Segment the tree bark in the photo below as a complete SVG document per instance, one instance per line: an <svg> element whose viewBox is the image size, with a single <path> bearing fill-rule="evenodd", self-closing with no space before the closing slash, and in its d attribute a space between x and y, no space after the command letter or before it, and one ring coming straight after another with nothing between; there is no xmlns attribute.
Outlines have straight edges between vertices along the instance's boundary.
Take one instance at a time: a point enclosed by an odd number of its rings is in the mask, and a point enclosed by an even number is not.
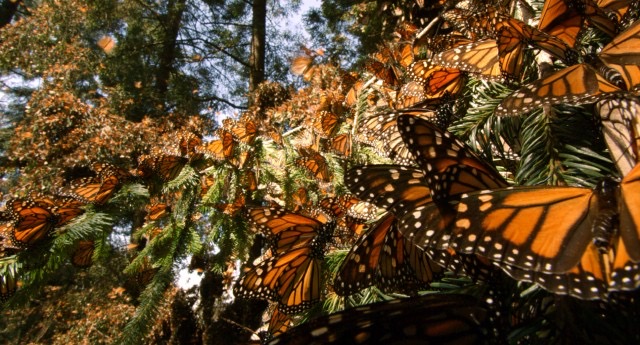
<svg viewBox="0 0 640 345"><path fill-rule="evenodd" d="M161 100L163 99L168 89L169 81L171 74L175 69L174 63L176 57L178 33L181 26L182 18L185 8L185 4L186 0L178 0L176 1L170 0L167 5L167 13L163 16L165 20L159 24L164 25L164 30L162 42L162 48L160 52L158 64L158 69L156 73L156 89Z"/></svg>
<svg viewBox="0 0 640 345"><path fill-rule="evenodd" d="M254 0L252 8L253 12L252 25L252 37L250 63L251 67L249 81L249 92L256 90L259 84L265 80L265 53L266 31L266 0Z"/></svg>
<svg viewBox="0 0 640 345"><path fill-rule="evenodd" d="M0 9L0 28L1 28L9 24L17 11L20 2L16 0L3 0Z"/></svg>

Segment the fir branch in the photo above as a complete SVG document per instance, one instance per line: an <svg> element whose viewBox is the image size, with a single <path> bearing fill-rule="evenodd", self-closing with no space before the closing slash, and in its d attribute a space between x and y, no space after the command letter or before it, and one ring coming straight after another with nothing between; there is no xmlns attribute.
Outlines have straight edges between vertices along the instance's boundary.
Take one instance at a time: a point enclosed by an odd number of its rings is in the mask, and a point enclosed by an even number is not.
<svg viewBox="0 0 640 345"><path fill-rule="evenodd" d="M194 229L193 216L197 199L192 191L197 190L197 183L190 187L189 183L196 179L188 177L196 173L193 171L185 173L186 178L176 178L176 183L182 182L183 193L179 203L184 204L185 208L178 208L178 211L171 214L171 225L164 228L162 232L158 235L140 252L138 256L125 270L130 273L136 271L136 267L141 268L147 255L151 258L153 267L158 269L151 282L145 289L140 297L141 302L133 318L125 328L120 343L127 344L137 343L149 330L158 314L166 291L173 279L173 268L174 264L187 256L200 250L199 238Z"/></svg>
<svg viewBox="0 0 640 345"><path fill-rule="evenodd" d="M159 269L150 283L141 294L140 299L140 303L131 321L125 327L121 337L118 342L120 344L139 344L145 337L149 330L152 326L159 312L164 304L169 302L165 298L166 290L173 279L172 266L164 266Z"/></svg>

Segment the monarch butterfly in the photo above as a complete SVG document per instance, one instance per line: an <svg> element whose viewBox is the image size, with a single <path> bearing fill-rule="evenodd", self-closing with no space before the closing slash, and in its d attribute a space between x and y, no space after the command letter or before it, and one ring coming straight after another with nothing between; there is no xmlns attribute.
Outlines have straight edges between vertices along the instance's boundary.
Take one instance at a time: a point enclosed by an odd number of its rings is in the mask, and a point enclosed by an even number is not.
<svg viewBox="0 0 640 345"><path fill-rule="evenodd" d="M147 178L151 176L155 173L164 181L170 181L176 178L182 170L184 166L188 163L188 159L185 157L174 155L167 152L160 153L156 153L150 156L141 156L137 171L139 176L143 178Z"/></svg>
<svg viewBox="0 0 640 345"><path fill-rule="evenodd" d="M258 133L258 130L255 121L250 119L245 119L243 120L239 120L236 124L231 130L234 136L238 141L249 144L252 144Z"/></svg>
<svg viewBox="0 0 640 345"><path fill-rule="evenodd" d="M203 146L199 146L196 150L217 160L222 160L231 158L233 155L236 142L231 132L226 130L220 129L218 132L219 139L210 142Z"/></svg>
<svg viewBox="0 0 640 345"><path fill-rule="evenodd" d="M474 41L465 36L461 33L457 31L455 31L445 34L439 34L432 37L423 36L422 38L414 42L414 46L423 46L430 52L432 57L436 54L441 52L447 50L463 45L470 43Z"/></svg>
<svg viewBox="0 0 640 345"><path fill-rule="evenodd" d="M334 239L334 244L350 246L356 238L362 234L364 230L367 226L366 220L355 217L349 215L345 215L345 216L341 218L336 220L336 231L335 229L336 236L340 241L335 240ZM339 243L335 243L336 242L341 242Z"/></svg>
<svg viewBox="0 0 640 345"><path fill-rule="evenodd" d="M413 219L414 210L427 207L438 210L432 213L421 213L421 217L432 217L446 223L451 221L454 212L448 202L458 197L460 193L484 189L504 187L508 185L497 172L473 154L467 146L448 133L441 130L427 120L412 116L401 115L397 117L397 125L408 148L415 157L413 164L420 167L389 165L381 165L357 167L350 170L345 174L345 184L350 190L363 199L395 213L400 219L409 218ZM438 250L431 253L433 259L440 264L453 270L464 268L467 273L478 279L483 279L492 273L486 266L484 260L473 257L452 258L451 253ZM405 223L402 232L413 241L414 232ZM419 220L412 223L418 227ZM464 266L460 267L460 258Z"/></svg>
<svg viewBox="0 0 640 345"><path fill-rule="evenodd" d="M338 237L344 242L349 242L355 235L359 235L366 225L364 223L376 217L377 209L374 205L364 202L352 194L345 194L338 197L328 197L323 199L318 203L319 209L312 216L320 221L327 222L322 219L333 219L336 224L336 232Z"/></svg>
<svg viewBox="0 0 640 345"><path fill-rule="evenodd" d="M171 207L165 203L153 203L155 204L148 205L146 208L147 214L145 218L148 220L154 221L165 217L168 216L171 211Z"/></svg>
<svg viewBox="0 0 640 345"><path fill-rule="evenodd" d="M541 31L548 33L562 40L572 47L575 47L577 41L580 37L585 26L585 22L589 21L596 27L609 36L614 37L617 30L616 25L607 15L604 11L600 8L591 0L547 0L544 5L538 26Z"/></svg>
<svg viewBox="0 0 640 345"><path fill-rule="evenodd" d="M292 321L290 317L282 312L280 310L276 305L272 312L270 317L267 331L270 336L277 336L287 331L292 325Z"/></svg>
<svg viewBox="0 0 640 345"><path fill-rule="evenodd" d="M343 133L329 139L328 143L330 151L344 157L349 157L351 154L351 148L352 144L351 133Z"/></svg>
<svg viewBox="0 0 640 345"><path fill-rule="evenodd" d="M637 117L640 116L640 102L637 98L629 95L615 97L607 97L606 99L596 102L595 106L596 112L601 118L603 135L613 160L622 176L626 176L639 161L638 150L640 146L638 139L640 135L640 124Z"/></svg>
<svg viewBox="0 0 640 345"><path fill-rule="evenodd" d="M291 197L293 206L293 212L297 212L301 210L310 206L311 205L311 201L309 199L307 191L304 187L300 187L300 188L293 193L292 193Z"/></svg>
<svg viewBox="0 0 640 345"><path fill-rule="evenodd" d="M372 203L379 207L390 210L399 215L408 212L418 206L423 205L432 201L431 194L431 190L427 184L424 172L421 169L407 166L391 165L372 165L352 168L345 175L345 184L348 188L362 199Z"/></svg>
<svg viewBox="0 0 640 345"><path fill-rule="evenodd" d="M303 76L304 81L310 81L318 69L317 65L314 65L314 61L316 54L312 55L308 55L298 56L293 59L291 65L291 70L294 74Z"/></svg>
<svg viewBox="0 0 640 345"><path fill-rule="evenodd" d="M269 126L267 130L266 131L266 135L275 143L279 145L283 145L283 141L282 134L279 128L275 126Z"/></svg>
<svg viewBox="0 0 640 345"><path fill-rule="evenodd" d="M350 207L346 210L346 215L354 218L367 221L370 220L375 219L378 214L378 208L374 205L370 203L365 201L359 200L359 202L354 205Z"/></svg>
<svg viewBox="0 0 640 345"><path fill-rule="evenodd" d="M440 126L447 126L450 120L449 107L443 105L440 109L436 110L422 109L405 109L393 112L382 113L377 115L366 118L359 129L359 136L357 139L374 146L377 153L390 157L395 163L403 165L410 164L415 160L413 156L406 147L398 129L396 120L399 115L409 115L424 118L435 122Z"/></svg>
<svg viewBox="0 0 640 345"><path fill-rule="evenodd" d="M448 68L435 65L426 60L419 60L410 65L406 73L410 79L420 84L424 87L424 91L426 99L436 99L444 97L446 95L454 95L461 91L465 81L464 74L459 70L455 68Z"/></svg>
<svg viewBox="0 0 640 345"><path fill-rule="evenodd" d="M82 240L78 242L78 248L73 252L71 260L72 264L77 267L84 268L88 267L92 265L92 258L95 246L94 241L88 240Z"/></svg>
<svg viewBox="0 0 640 345"><path fill-rule="evenodd" d="M427 96L424 89L424 86L417 82L412 80L404 84L401 88L397 95L396 104L396 109L398 109L410 107L425 101L427 100Z"/></svg>
<svg viewBox="0 0 640 345"><path fill-rule="evenodd" d="M624 91L610 82L589 65L585 64L578 64L564 69L536 81L521 88L506 98L496 107L495 114L499 116L507 116L523 114L543 105L547 104L552 105L560 103L568 103L576 105L593 102L608 94Z"/></svg>
<svg viewBox="0 0 640 345"><path fill-rule="evenodd" d="M340 218L346 215L348 210L355 205L360 202L359 198L352 194L346 194L336 197L327 197L323 199L318 203L319 207L335 218Z"/></svg>
<svg viewBox="0 0 640 345"><path fill-rule="evenodd" d="M365 69L383 82L387 86L393 88L398 87L403 74L398 66L399 64L393 51L391 48L385 46L380 48L378 52L374 53L370 59L365 62ZM405 63L408 59L399 56Z"/></svg>
<svg viewBox="0 0 640 345"><path fill-rule="evenodd" d="M296 314L311 307L320 301L322 294L321 264L324 256L321 251L316 250L311 246L302 246L264 260L245 273L234 287L234 294L239 297L265 299L279 302L279 308L286 314Z"/></svg>
<svg viewBox="0 0 640 345"><path fill-rule="evenodd" d="M425 121L409 117L401 117L397 120L402 131L416 155L432 178L434 199L439 195L440 203L426 203L415 207L401 219L401 231L423 249L453 249L456 253L480 255L498 263L509 274L517 279L536 282L550 291L586 299L604 298L609 290L630 290L640 285L636 271L637 254L633 254L640 244L635 226L637 220L631 210L636 208L635 201L628 197L639 189L640 165L625 177L619 187L609 179L596 190L574 187L526 187L506 188L503 180L478 159L462 153L463 149L447 135L438 134L437 128ZM619 213L621 238L617 238L611 230ZM444 177L436 178L446 165ZM616 193L621 193L617 200Z"/></svg>
<svg viewBox="0 0 640 345"><path fill-rule="evenodd" d="M34 204L41 207L50 209L55 216L56 222L55 226L58 227L64 225L76 217L84 213L84 210L79 207L85 204L71 197L51 197L43 195L39 193L31 193L30 198L34 203Z"/></svg>
<svg viewBox="0 0 640 345"><path fill-rule="evenodd" d="M471 13L458 9L453 9L445 12L443 16L448 21L470 35L472 39L477 40L485 38L491 38L497 40L501 58L511 55L518 58L523 55L519 53L525 46L530 44L545 51L566 63L573 63L577 57L577 53L561 40L526 24L497 9L488 6L483 10ZM500 62L503 66L511 64ZM513 65L517 64L515 59Z"/></svg>
<svg viewBox="0 0 640 345"><path fill-rule="evenodd" d="M268 342L269 345L284 344L296 345L336 343L340 344L376 344L380 343L397 344L405 343L416 344L477 344L486 339L488 331L488 313L475 298L467 295L443 294L430 294L422 297L403 299L398 299L361 306L318 318L293 328Z"/></svg>
<svg viewBox="0 0 640 345"><path fill-rule="evenodd" d="M417 117L401 115L397 119L397 124L400 133L408 148L415 157L418 164L426 173L428 184L435 202L439 203L443 200L449 200L451 196L475 190L506 187L507 183L496 170L474 154L470 148L450 133L442 130L427 120Z"/></svg>
<svg viewBox="0 0 640 345"><path fill-rule="evenodd" d="M518 277L528 280L534 280L555 293L566 294L585 299L606 299L609 292L634 289L640 286L639 263L640 259L639 216L634 214L640 205L634 196L640 191L640 165L638 165L619 183L610 178L602 180L595 189L575 187L524 187L490 190L464 194L454 206L457 212L455 220L448 229L443 230L432 223L426 223L418 236L425 246L449 246L459 252L474 253L484 256L498 264L508 273L513 275L516 269ZM559 275L570 276L571 285L560 284L554 279L548 279ZM418 214L424 211L418 209L413 213Z"/></svg>
<svg viewBox="0 0 640 345"><path fill-rule="evenodd" d="M397 219L392 213L388 213L372 226L366 234L359 239L345 258L334 280L333 289L340 295L351 295L364 288L374 285L384 291L398 291L414 293L419 289L428 285L434 278L442 273L443 269L430 259L425 252L410 243L407 243L398 229Z"/></svg>
<svg viewBox="0 0 640 345"><path fill-rule="evenodd" d="M129 181L133 176L125 169L114 165L109 163L100 162L92 163L92 169L99 177L116 176L120 181L124 182Z"/></svg>
<svg viewBox="0 0 640 345"><path fill-rule="evenodd" d="M345 104L349 107L353 106L361 95L362 93L362 89L364 85L363 81L360 80L355 82L353 86L350 88L345 97Z"/></svg>
<svg viewBox="0 0 640 345"><path fill-rule="evenodd" d="M201 179L201 186L200 197L203 198L207 195L208 192L211 187L215 182L215 180L213 176L209 175L202 175L200 181Z"/></svg>
<svg viewBox="0 0 640 345"><path fill-rule="evenodd" d="M394 35L400 36L399 37L401 41L410 41L414 36L419 29L416 25L405 21L403 21L395 28Z"/></svg>
<svg viewBox="0 0 640 345"><path fill-rule="evenodd" d="M389 165L372 165L352 168L345 175L345 185L353 192L363 199L380 207L391 211L399 218L407 217L416 209L425 205L432 205L437 209L431 196L432 191L427 182L427 177L422 169L407 166ZM434 261L452 271L457 272L463 269L471 276L477 279L485 279L490 272L473 258L461 258L449 251L431 250L427 248L426 252ZM412 238L409 245L414 246Z"/></svg>
<svg viewBox="0 0 640 345"><path fill-rule="evenodd" d="M617 93L636 88L640 81L640 50L640 20L609 42L596 57L592 57L592 63L583 63L568 67L536 81L521 88L500 102L495 111L496 115L513 115L525 113L535 108L546 104L551 105L562 103L580 104L593 102L603 98L606 94Z"/></svg>
<svg viewBox="0 0 640 345"><path fill-rule="evenodd" d="M78 179L71 182L67 191L61 189L60 194L72 197L84 203L90 203L100 205L105 203L121 186L121 182L115 174L103 177L97 176Z"/></svg>
<svg viewBox="0 0 640 345"><path fill-rule="evenodd" d="M339 127L340 121L340 117L332 112L324 111L320 111L316 117L313 126L313 130L319 135L326 138L331 137L335 134Z"/></svg>
<svg viewBox="0 0 640 345"><path fill-rule="evenodd" d="M397 67L393 66L387 66L386 64L379 61L372 60L368 60L365 64L365 70L374 75L378 79L382 80L383 84L388 87L395 88L399 85L402 74Z"/></svg>
<svg viewBox="0 0 640 345"><path fill-rule="evenodd" d="M495 39L483 39L450 49L439 53L433 57L432 63L438 65L450 68L455 68L470 73L476 77L486 80L495 81L503 81L505 76L511 75L512 76L520 75L520 67L513 69L508 65L512 62L506 60L504 66L501 62L499 54L498 43Z"/></svg>
<svg viewBox="0 0 640 345"><path fill-rule="evenodd" d="M326 237L328 233L332 232L335 225L330 218L324 223L318 219L310 218L299 213L291 212L276 208L264 207L250 208L247 212L248 218L258 231L264 235L270 242L270 246L274 254L286 252L293 248L308 245L318 236Z"/></svg>
<svg viewBox="0 0 640 345"><path fill-rule="evenodd" d="M258 185L258 181L255 172L252 170L245 170L241 177L241 183L242 185L247 191L252 192L256 190L257 190Z"/></svg>
<svg viewBox="0 0 640 345"><path fill-rule="evenodd" d="M538 29L556 37L564 41L571 47L575 47L578 40L581 36L585 27L585 18L573 6L569 6L564 0L547 0L544 4L538 25Z"/></svg>
<svg viewBox="0 0 640 345"><path fill-rule="evenodd" d="M300 165L304 167L313 174L313 176L320 180L324 182L331 182L331 175L325 158L321 154L314 150L310 148L299 148L300 157L296 160L296 164Z"/></svg>
<svg viewBox="0 0 640 345"><path fill-rule="evenodd" d="M393 50L394 59L396 60L399 65L406 68L414 61L414 57L413 48L411 44L407 43L397 43L397 48Z"/></svg>
<svg viewBox="0 0 640 345"><path fill-rule="evenodd" d="M6 202L6 206L13 220L13 225L10 234L11 240L13 244L22 249L32 246L48 237L56 224L56 218L49 207L45 205L39 205L28 199L11 199Z"/></svg>
<svg viewBox="0 0 640 345"><path fill-rule="evenodd" d="M242 151L236 156L228 160L228 162L234 166L239 169L243 169L245 164L249 158L251 154L247 151Z"/></svg>
<svg viewBox="0 0 640 345"><path fill-rule="evenodd" d="M179 144L178 146L180 154L183 156L191 158L196 158L196 153L195 148L202 145L202 141L200 137L191 132L185 132L178 135L179 139Z"/></svg>
<svg viewBox="0 0 640 345"><path fill-rule="evenodd" d="M0 224L0 258L1 258L15 251L19 251L21 248L15 245L12 239L13 226L13 222L3 220Z"/></svg>
<svg viewBox="0 0 640 345"><path fill-rule="evenodd" d="M254 225L271 240L272 251L275 255L258 264L244 274L234 288L236 296L251 298L269 299L278 302L278 308L286 314L293 314L301 312L319 302L322 296L322 285L321 266L327 241L332 236L335 223L331 222L326 224L321 223L314 219L280 210L271 208L249 209L249 216Z"/></svg>

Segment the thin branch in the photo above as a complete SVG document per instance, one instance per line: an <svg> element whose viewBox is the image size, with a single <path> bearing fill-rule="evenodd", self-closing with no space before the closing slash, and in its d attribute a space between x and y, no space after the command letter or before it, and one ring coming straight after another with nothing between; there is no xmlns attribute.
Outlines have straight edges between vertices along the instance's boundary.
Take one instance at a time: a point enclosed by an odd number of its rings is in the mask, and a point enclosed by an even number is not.
<svg viewBox="0 0 640 345"><path fill-rule="evenodd" d="M429 31L430 31L433 26L440 20L440 17L435 17L424 29L417 34L416 39L420 39L423 36Z"/></svg>
<svg viewBox="0 0 640 345"><path fill-rule="evenodd" d="M223 54L229 57L235 61L248 68L251 66L245 61L241 58L224 50L224 48L219 46L214 43L209 41L205 41L205 44L208 44Z"/></svg>
<svg viewBox="0 0 640 345"><path fill-rule="evenodd" d="M238 109L246 110L247 108L246 106L238 105L229 101L230 100L225 99L212 95L206 98L198 98L197 100L201 102L214 101L224 103L228 105L233 108Z"/></svg>

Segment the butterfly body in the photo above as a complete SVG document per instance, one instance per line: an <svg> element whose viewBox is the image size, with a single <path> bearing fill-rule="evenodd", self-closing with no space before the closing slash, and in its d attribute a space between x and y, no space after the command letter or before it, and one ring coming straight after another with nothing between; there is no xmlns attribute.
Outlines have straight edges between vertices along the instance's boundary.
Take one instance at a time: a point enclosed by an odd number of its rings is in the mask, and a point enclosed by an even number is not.
<svg viewBox="0 0 640 345"><path fill-rule="evenodd" d="M602 253L607 252L611 245L613 238L618 232L618 224L619 220L618 213L618 204L616 194L619 183L608 177L600 181L594 190L594 194L597 201L597 214L594 218L592 230L594 244Z"/></svg>

